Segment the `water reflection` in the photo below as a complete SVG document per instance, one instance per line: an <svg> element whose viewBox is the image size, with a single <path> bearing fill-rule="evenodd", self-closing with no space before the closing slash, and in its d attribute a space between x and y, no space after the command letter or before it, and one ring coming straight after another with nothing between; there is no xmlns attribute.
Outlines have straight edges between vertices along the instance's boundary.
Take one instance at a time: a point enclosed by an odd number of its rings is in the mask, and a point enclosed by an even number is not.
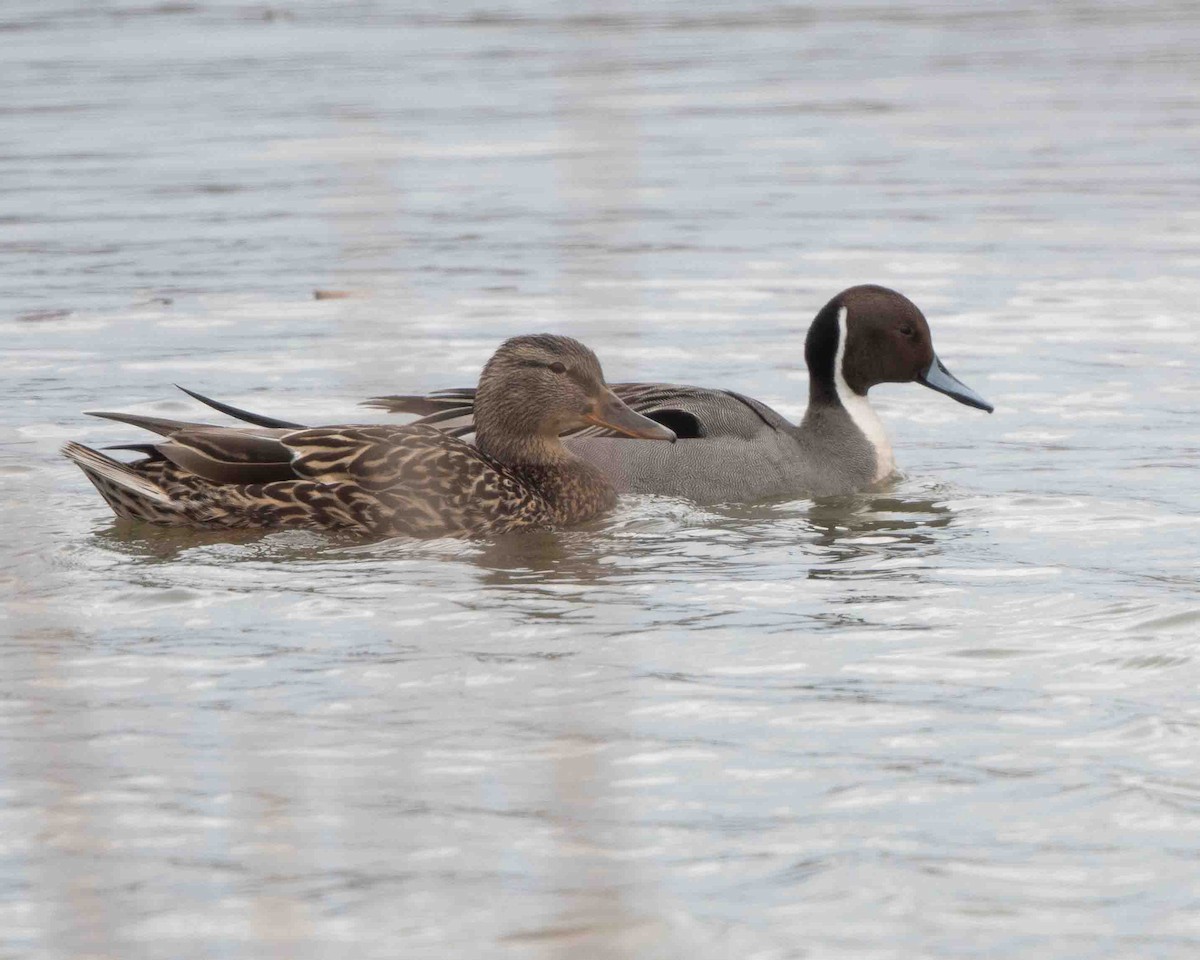
<svg viewBox="0 0 1200 960"><path fill-rule="evenodd" d="M863 546L875 547L886 543L890 548L921 547L934 547L939 540L934 531L942 531L954 524L955 514L943 501L921 498L898 498L892 495L831 498L815 501L805 515L818 534L815 544L833 551L839 560L852 559L860 555Z"/></svg>
<svg viewBox="0 0 1200 960"><path fill-rule="evenodd" d="M628 497L613 517L573 531L524 533L486 540L417 541L401 539L369 543L302 531L230 537L176 530L114 526L95 535L96 545L154 568L145 602L149 611L165 604L195 604L210 589L270 607L317 590L322 598L303 601L311 613L344 619L362 617L361 602L370 598L390 604L406 624L422 609L503 631L520 622L552 631L521 655L563 656L570 631L601 632L669 627L678 632L722 630L736 623L768 630L795 629L805 622L817 630L865 624L899 597L883 585L904 583L909 591L923 584L956 515L943 501L919 495L906 496L901 491L831 500L702 508L663 498ZM855 588L845 595L829 595L801 585L824 582Z"/></svg>
<svg viewBox="0 0 1200 960"><path fill-rule="evenodd" d="M245 547L241 555L251 555L256 547L272 534L258 530L211 531L179 527L160 526L120 518L103 521L91 536L97 547L114 552L135 563L164 563L176 561L198 548L227 545ZM295 554L295 559L303 559L303 552Z"/></svg>

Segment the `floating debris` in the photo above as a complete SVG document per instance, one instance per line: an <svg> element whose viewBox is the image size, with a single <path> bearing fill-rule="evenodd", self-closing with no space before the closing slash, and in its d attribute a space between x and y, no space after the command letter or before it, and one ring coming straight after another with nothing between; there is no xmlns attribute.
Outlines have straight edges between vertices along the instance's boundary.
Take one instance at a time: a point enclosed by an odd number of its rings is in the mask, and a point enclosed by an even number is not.
<svg viewBox="0 0 1200 960"><path fill-rule="evenodd" d="M44 322L64 319L72 315L72 311L68 309L51 309L49 310L40 310L23 313L16 316L16 321L32 323Z"/></svg>
<svg viewBox="0 0 1200 960"><path fill-rule="evenodd" d="M328 290L316 289L313 294L315 300L342 299L351 298L355 296L354 292L341 290Z"/></svg>

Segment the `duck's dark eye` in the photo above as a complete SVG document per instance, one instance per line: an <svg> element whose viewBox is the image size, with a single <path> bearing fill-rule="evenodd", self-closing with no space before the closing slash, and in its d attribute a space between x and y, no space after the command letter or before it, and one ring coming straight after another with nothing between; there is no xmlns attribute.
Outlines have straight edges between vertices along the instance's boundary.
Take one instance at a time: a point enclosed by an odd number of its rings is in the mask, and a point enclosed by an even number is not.
<svg viewBox="0 0 1200 960"><path fill-rule="evenodd" d="M900 326L900 333L907 338L913 338L916 332L914 326L907 324Z"/></svg>
<svg viewBox="0 0 1200 960"><path fill-rule="evenodd" d="M548 368L556 374L562 374L566 373L567 369L566 365L558 361L548 364Z"/></svg>

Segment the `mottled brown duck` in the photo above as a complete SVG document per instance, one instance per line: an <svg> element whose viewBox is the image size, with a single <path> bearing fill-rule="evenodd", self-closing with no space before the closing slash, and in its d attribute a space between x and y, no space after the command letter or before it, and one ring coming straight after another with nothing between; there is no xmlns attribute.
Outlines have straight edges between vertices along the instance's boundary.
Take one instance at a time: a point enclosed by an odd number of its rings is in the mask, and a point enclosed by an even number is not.
<svg viewBox="0 0 1200 960"><path fill-rule="evenodd" d="M569 337L535 334L507 340L484 366L475 398L476 444L471 445L429 425L360 425L299 428L295 425L226 427L103 411L92 414L147 429L165 439L124 447L147 455L129 464L77 443L68 443L62 452L80 467L119 517L166 525L214 529L255 528L315 528L378 536L481 536L528 528L557 528L586 521L612 508L617 496L598 468L568 452L559 434L591 424L633 437L674 441L673 431L630 410L607 386L594 352Z"/></svg>

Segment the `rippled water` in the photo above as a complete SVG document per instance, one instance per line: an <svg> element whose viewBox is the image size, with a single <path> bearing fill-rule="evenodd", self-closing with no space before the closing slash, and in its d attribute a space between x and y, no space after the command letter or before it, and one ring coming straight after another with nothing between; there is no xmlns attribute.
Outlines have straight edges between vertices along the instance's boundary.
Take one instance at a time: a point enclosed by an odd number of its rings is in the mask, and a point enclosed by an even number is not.
<svg viewBox="0 0 1200 960"><path fill-rule="evenodd" d="M1200 674L1194 654L1200 632L1200 332L1200 12L1189 2L814 5L672 3L444 5L7 0L0 10L0 493L5 640L0 650L0 938L3 957L503 957L1194 957L1200 944ZM843 285L871 281L898 287L924 307L947 365L997 405L991 418L912 385L874 390L907 476L886 494L815 503L709 508L645 497L581 531L477 543L357 543L305 533L231 537L117 527L82 475L56 454L65 438L118 443L132 432L79 415L95 406L181 416L199 412L173 381L276 415L312 421L373 418L354 404L372 393L468 384L503 335L552 328L590 341L613 379L658 378L739 388L798 416L806 394L801 341L812 313ZM353 299L313 301L314 288L351 291Z"/></svg>

